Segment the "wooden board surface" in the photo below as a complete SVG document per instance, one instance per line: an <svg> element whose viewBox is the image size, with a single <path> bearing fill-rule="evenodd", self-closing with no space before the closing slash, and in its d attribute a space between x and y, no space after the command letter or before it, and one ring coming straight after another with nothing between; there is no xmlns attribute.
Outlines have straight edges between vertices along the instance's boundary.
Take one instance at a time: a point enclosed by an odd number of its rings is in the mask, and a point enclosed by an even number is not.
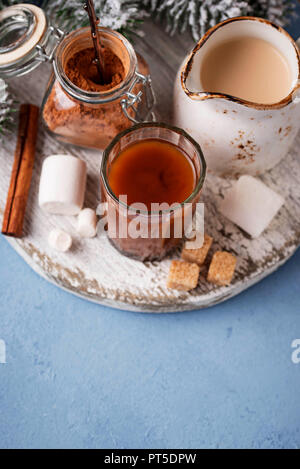
<svg viewBox="0 0 300 469"><path fill-rule="evenodd" d="M218 213L217 204L230 182L220 178L208 176L203 195L206 230L215 240L212 251L222 249L227 250L238 256L237 272L231 287L216 287L206 283L204 275L200 278L199 286L193 292L185 293L168 290L165 286L170 260L179 256L177 251L161 262L141 263L122 256L113 248L106 238L87 240L78 239L75 229L75 218L48 216L38 208L38 188L41 166L45 157L55 153L71 153L87 161L89 170L86 206L97 207L99 191L98 182L101 153L63 145L49 136L41 129L38 142L36 162L25 222L25 237L21 240L7 239L12 246L36 272L60 287L93 301L122 309L149 312L166 312L196 309L209 306L228 299L254 284L278 268L294 253L300 243L300 162L299 157L300 133L289 155L283 162L262 178L267 185L284 196L287 202L267 231L258 239L252 240ZM171 122L173 84L178 67L193 44L189 36L169 37L159 26L149 22L144 25L144 37L136 39L135 45L149 63L157 98L157 110L162 121ZM51 68L47 65L43 65L30 75L11 80L11 87L21 102L29 101L40 105ZM0 150L0 223L2 219L9 182L15 145L15 137L5 139ZM66 229L74 236L74 245L71 251L65 254L57 253L50 249L47 242L49 231L56 226Z"/></svg>

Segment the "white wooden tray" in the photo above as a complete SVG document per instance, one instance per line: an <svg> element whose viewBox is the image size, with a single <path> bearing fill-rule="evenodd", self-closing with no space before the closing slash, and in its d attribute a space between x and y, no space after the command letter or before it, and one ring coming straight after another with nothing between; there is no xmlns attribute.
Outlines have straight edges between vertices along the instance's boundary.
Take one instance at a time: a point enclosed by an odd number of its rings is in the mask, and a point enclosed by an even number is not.
<svg viewBox="0 0 300 469"><path fill-rule="evenodd" d="M206 230L214 239L213 250L224 249L238 256L237 271L232 285L228 287L216 287L205 282L205 271L196 290L186 293L168 290L165 286L170 260L178 256L178 252L161 262L143 263L121 256L106 239L81 240L76 235L74 218L48 216L40 210L37 203L39 178L43 159L53 153L71 153L86 160L89 168L88 187L85 206L96 207L99 193L99 171L101 154L69 146L64 146L50 137L41 129L38 141L36 163L26 215L23 240L7 239L12 246L36 272L51 282L73 293L92 301L122 309L146 312L169 312L203 308L228 299L249 287L274 271L292 255L300 244L300 133L289 154L282 163L262 178L267 185L284 196L286 203L268 229L259 239L251 240L243 232L226 220L217 212L216 202L231 182L208 175L202 199L205 203ZM147 22L144 28L145 36L136 41L137 48L149 62L158 101L158 111L162 120L170 123L171 115L173 82L179 65L193 44L186 36L171 38L163 32L159 26ZM11 86L20 101L40 104L51 68L44 65L31 74L11 81ZM1 224L10 177L15 146L15 137L5 139L0 149L0 220ZM48 233L56 225L70 232L74 237L74 246L68 254L55 253L47 244Z"/></svg>

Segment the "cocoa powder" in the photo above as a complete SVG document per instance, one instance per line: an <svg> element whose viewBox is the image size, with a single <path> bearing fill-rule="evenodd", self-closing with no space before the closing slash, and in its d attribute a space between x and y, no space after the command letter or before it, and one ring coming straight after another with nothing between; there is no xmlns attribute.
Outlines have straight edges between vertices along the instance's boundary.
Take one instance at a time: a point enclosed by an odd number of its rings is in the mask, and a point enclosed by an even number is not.
<svg viewBox="0 0 300 469"><path fill-rule="evenodd" d="M65 68L65 72L70 81L80 88L87 91L100 92L106 91L116 86L123 81L125 73L123 64L119 58L108 48L102 47L102 54L105 65L106 75L110 78L109 83L102 85L97 83L98 81L98 71L96 66L93 62L95 55L94 49L90 48L77 52L74 56L69 59Z"/></svg>
<svg viewBox="0 0 300 469"><path fill-rule="evenodd" d="M43 118L49 130L58 138L68 143L100 149L105 148L108 144L118 133L132 125L131 121L124 115L120 103L121 97L108 103L100 104L91 104L80 101L69 95L61 86L57 79L53 78L50 84L49 93L43 108ZM91 47L78 52L67 61L64 71L69 80L82 90L94 92L105 92L119 85L125 79L125 72L123 64L118 56L109 49L104 47L104 56L107 69L111 78L110 83L103 85L97 84L97 67L93 64L94 52ZM139 58L139 68L142 73L150 73L144 59ZM136 87L134 91L141 89Z"/></svg>

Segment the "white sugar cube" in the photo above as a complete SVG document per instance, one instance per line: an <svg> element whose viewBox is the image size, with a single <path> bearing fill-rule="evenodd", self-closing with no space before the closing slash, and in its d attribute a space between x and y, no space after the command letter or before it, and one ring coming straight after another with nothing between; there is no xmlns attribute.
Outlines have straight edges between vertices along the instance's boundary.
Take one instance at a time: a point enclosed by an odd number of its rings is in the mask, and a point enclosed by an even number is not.
<svg viewBox="0 0 300 469"><path fill-rule="evenodd" d="M261 181L251 176L246 175L240 177L231 189L226 192L224 200L220 204L220 209L221 213L245 231L254 238L259 237L264 230L265 230L284 203L284 199L279 195L269 188Z"/></svg>

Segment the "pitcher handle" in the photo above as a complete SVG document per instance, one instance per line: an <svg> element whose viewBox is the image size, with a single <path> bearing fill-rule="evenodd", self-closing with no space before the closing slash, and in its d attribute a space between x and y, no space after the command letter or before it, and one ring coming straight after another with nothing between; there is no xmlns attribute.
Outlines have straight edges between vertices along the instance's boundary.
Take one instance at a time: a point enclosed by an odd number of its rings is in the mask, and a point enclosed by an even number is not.
<svg viewBox="0 0 300 469"><path fill-rule="evenodd" d="M300 99L299 86L298 86L293 96L293 102L297 104L299 104L300 103ZM298 48L300 52L300 36L295 42L298 47ZM299 81L298 79L298 83L299 85Z"/></svg>

